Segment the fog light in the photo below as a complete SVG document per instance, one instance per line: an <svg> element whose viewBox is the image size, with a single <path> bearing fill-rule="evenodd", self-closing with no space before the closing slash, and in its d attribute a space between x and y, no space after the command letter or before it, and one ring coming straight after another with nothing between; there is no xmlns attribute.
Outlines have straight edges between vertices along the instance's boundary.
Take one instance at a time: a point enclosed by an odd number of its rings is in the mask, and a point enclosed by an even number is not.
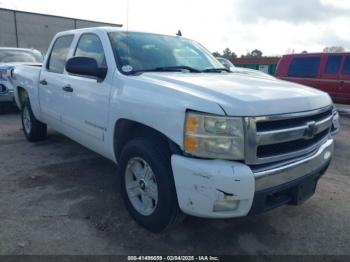
<svg viewBox="0 0 350 262"><path fill-rule="evenodd" d="M214 203L213 212L218 212L233 211L237 209L239 205L239 200L234 200L227 197L224 197L226 198L220 200L216 200Z"/></svg>
<svg viewBox="0 0 350 262"><path fill-rule="evenodd" d="M5 93L7 89L5 85L1 84L0 85L0 93Z"/></svg>
<svg viewBox="0 0 350 262"><path fill-rule="evenodd" d="M325 160L327 160L331 157L331 153L332 152L329 151L325 152L324 157Z"/></svg>

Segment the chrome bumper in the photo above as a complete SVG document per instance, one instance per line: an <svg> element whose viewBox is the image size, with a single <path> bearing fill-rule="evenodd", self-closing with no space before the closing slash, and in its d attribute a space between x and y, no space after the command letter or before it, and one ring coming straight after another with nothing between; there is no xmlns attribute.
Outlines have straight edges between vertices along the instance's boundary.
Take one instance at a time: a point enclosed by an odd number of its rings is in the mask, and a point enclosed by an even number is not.
<svg viewBox="0 0 350 262"><path fill-rule="evenodd" d="M335 111L333 114L332 126L331 133L333 136L339 133L340 131L340 119L338 111Z"/></svg>
<svg viewBox="0 0 350 262"><path fill-rule="evenodd" d="M329 138L325 143L321 145L317 152L310 156L292 163L287 164L282 166L266 170L254 172L255 178L255 190L258 191L277 186L284 184L304 176L320 168L328 165L330 161L333 154L333 138Z"/></svg>
<svg viewBox="0 0 350 262"><path fill-rule="evenodd" d="M14 92L15 91L11 90L5 93L0 93L0 102L14 102Z"/></svg>

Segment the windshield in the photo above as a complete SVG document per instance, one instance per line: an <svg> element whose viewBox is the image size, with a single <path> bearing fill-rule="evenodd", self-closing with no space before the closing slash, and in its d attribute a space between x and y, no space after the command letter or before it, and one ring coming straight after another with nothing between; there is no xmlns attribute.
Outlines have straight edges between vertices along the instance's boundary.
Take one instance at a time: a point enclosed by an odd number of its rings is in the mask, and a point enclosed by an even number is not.
<svg viewBox="0 0 350 262"><path fill-rule="evenodd" d="M42 55L37 51L31 51L11 49L3 49L5 50L0 50L0 63L15 63L19 62L30 63L42 63L43 59Z"/></svg>
<svg viewBox="0 0 350 262"><path fill-rule="evenodd" d="M197 72L209 69L222 69L223 66L212 56L210 52L194 41L177 36L169 36L146 33L130 32L111 32L109 34L112 46L115 52L122 71L124 73L130 73L140 71L159 71L174 70L174 71L182 69Z"/></svg>

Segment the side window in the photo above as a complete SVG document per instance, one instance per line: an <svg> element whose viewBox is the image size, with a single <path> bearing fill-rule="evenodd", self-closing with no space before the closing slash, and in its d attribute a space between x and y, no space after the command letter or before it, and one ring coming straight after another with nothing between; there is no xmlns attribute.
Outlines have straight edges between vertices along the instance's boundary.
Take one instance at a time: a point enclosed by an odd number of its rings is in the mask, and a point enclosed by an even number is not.
<svg viewBox="0 0 350 262"><path fill-rule="evenodd" d="M288 72L288 76L295 77L306 77L311 78L316 77L319 69L320 63L320 57L295 57L297 58L293 58L292 62L290 64Z"/></svg>
<svg viewBox="0 0 350 262"><path fill-rule="evenodd" d="M343 75L350 75L350 56L347 56L345 62L344 61Z"/></svg>
<svg viewBox="0 0 350 262"><path fill-rule="evenodd" d="M85 57L93 58L96 60L99 67L106 68L107 66L103 48L102 44L98 36L93 34L83 34L79 40L74 56Z"/></svg>
<svg viewBox="0 0 350 262"><path fill-rule="evenodd" d="M328 59L325 71L326 74L337 74L339 70L341 62L341 60L342 56L338 55L330 55L328 58Z"/></svg>
<svg viewBox="0 0 350 262"><path fill-rule="evenodd" d="M52 72L62 74L64 71L65 66L70 47L74 37L73 35L67 35L69 36L64 36L57 38L52 49L49 60L47 65L47 69Z"/></svg>

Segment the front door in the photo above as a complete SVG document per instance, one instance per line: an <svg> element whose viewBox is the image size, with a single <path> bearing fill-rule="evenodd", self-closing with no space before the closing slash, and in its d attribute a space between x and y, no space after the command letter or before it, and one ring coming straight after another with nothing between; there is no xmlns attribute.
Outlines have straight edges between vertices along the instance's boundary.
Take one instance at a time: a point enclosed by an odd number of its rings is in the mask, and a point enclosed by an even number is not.
<svg viewBox="0 0 350 262"><path fill-rule="evenodd" d="M339 98L340 100L345 102L350 103L350 55L347 55L345 59L342 70L341 71L339 89Z"/></svg>
<svg viewBox="0 0 350 262"><path fill-rule="evenodd" d="M305 55L293 57L290 63L288 70L287 77L283 78L283 79L318 89L319 87L320 67L321 63L321 59L320 55Z"/></svg>
<svg viewBox="0 0 350 262"><path fill-rule="evenodd" d="M339 75L343 57L344 56L337 54L333 55L329 55L323 69L322 69L319 86L319 89L330 94L331 97L335 98L338 96L339 86Z"/></svg>
<svg viewBox="0 0 350 262"><path fill-rule="evenodd" d="M97 148L103 143L107 128L110 88L111 88L109 79L113 77L109 69L105 79L98 79L86 76L74 75L68 74L67 77L68 88L63 97L63 103L65 106L64 113L62 116L62 122L72 131L71 135L77 140L88 147L90 146ZM104 49L99 36L91 33L87 33L80 36L73 56L86 57L95 58L99 67L107 67Z"/></svg>

